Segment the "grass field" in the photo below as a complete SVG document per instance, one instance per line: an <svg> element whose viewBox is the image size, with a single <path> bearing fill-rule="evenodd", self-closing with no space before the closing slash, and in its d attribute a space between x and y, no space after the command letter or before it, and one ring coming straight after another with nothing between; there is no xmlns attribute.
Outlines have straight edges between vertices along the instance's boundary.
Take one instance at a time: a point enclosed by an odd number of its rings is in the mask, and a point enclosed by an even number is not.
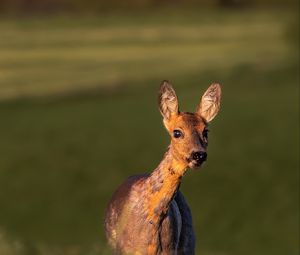
<svg viewBox="0 0 300 255"><path fill-rule="evenodd" d="M103 222L104 209L113 191L129 175L153 170L161 159L168 142L157 107L157 90L161 80L170 79L176 89L183 110L193 110L206 87L215 80L223 84L222 110L210 128L209 160L201 171L190 171L183 180L182 189L192 209L197 236L197 254L210 255L266 255L299 254L299 85L299 50L295 45L297 31L296 18L288 11L233 12L228 11L191 13L141 13L135 16L122 14L85 18L66 17L21 19L0 18L0 255L55 254L77 255L111 254L104 239Z"/></svg>

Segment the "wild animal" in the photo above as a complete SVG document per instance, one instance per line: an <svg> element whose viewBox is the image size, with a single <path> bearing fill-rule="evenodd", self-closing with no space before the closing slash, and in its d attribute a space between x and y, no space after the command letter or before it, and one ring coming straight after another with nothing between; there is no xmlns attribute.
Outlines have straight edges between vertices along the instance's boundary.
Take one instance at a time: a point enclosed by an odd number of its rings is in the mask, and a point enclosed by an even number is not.
<svg viewBox="0 0 300 255"><path fill-rule="evenodd" d="M221 93L221 86L215 83L210 86L203 95L194 113L179 111L178 99L172 85L167 81L162 81L159 92L159 109L163 117L163 123L171 138L171 142L162 160L156 169L150 174L142 174L129 177L115 192L107 208L105 219L105 230L108 241L116 254L163 255L195 255L195 237L190 209L183 195L179 190L182 178L188 169L199 168L207 158L208 134L208 125L218 113L220 107Z"/></svg>

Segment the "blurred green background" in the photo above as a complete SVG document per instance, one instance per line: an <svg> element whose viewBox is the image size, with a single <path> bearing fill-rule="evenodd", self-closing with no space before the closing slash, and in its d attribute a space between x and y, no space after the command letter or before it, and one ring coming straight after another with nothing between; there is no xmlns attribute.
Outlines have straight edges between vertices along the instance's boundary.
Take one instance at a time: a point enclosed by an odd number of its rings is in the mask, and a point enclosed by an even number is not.
<svg viewBox="0 0 300 255"><path fill-rule="evenodd" d="M169 142L169 138L163 127L157 105L157 92L161 80L169 79L176 89L182 111L193 111L206 87L215 80L223 85L222 110L210 126L209 160L200 171L189 171L183 180L181 188L192 210L197 239L197 254L208 255L299 255L299 33L298 1L260 0L180 1L132 0L127 2L113 1L65 1L3 0L0 4L0 255L83 255L112 254L105 242L103 224L105 207L116 187L130 175L150 171L158 165Z"/></svg>

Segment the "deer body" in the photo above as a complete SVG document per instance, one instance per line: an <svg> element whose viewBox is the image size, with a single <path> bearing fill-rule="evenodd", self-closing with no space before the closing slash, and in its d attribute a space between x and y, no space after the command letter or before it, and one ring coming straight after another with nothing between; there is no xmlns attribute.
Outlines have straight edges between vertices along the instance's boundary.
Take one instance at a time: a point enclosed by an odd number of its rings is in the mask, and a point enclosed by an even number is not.
<svg viewBox="0 0 300 255"><path fill-rule="evenodd" d="M220 100L220 87L216 84L211 85L203 96L196 113L179 112L177 97L172 87L168 82L164 81L161 86L159 99L160 109L164 119L165 126L172 137L171 143L160 164L151 174L132 176L119 187L113 196L106 211L105 225L106 235L116 254L122 254L177 255L185 254L194 255L195 239L190 209L179 189L181 180L187 169L199 167L206 160L207 134L207 124L216 114L219 108Z"/></svg>

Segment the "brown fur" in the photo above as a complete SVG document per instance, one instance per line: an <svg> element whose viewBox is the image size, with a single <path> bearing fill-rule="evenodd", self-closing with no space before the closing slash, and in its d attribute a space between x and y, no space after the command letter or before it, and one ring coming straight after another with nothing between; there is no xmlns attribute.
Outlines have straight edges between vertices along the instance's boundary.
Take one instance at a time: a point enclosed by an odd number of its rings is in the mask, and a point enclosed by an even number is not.
<svg viewBox="0 0 300 255"><path fill-rule="evenodd" d="M219 108L220 98L220 86L214 84L208 89L204 95L207 99L202 99L196 113L191 113L179 112L178 101L174 90L168 82L164 81L161 86L159 98L160 110L164 118L164 124L171 137L171 143L161 162L157 168L150 174L135 176L131 177L120 186L113 196L106 212L105 224L106 234L109 242L116 254L147 254L151 255L158 254L186 254L190 255L194 254L195 243L195 239L190 210L183 196L179 190L181 180L187 169L195 167L195 162L190 160L192 152L206 151L207 143L203 133L207 126L209 121L216 115ZM174 139L173 134L174 129L179 130L183 133L183 137ZM206 97L210 94L213 98L216 94L218 99ZM201 113L201 108L206 110ZM209 91L214 91L214 93L209 93ZM212 102L213 106L208 103Z"/></svg>

